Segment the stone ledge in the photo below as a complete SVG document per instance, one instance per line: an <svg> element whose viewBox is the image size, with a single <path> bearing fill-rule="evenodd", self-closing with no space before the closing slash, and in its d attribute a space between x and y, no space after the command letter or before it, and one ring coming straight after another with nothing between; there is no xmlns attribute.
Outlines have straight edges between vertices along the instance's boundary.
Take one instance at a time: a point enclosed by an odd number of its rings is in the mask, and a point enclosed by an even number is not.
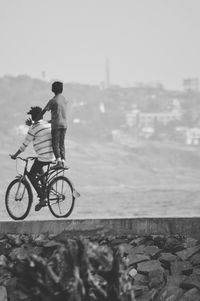
<svg viewBox="0 0 200 301"><path fill-rule="evenodd" d="M22 221L0 221L0 233L19 234L17 233L37 234L44 233L57 234L63 231L68 231L82 233L88 233L88 235L99 232L99 231L123 235L123 234L146 235L171 235L178 234L191 237L200 238L200 217L168 217L164 218L158 217L142 217L142 218L102 219L82 219L72 220L68 219L56 220Z"/></svg>

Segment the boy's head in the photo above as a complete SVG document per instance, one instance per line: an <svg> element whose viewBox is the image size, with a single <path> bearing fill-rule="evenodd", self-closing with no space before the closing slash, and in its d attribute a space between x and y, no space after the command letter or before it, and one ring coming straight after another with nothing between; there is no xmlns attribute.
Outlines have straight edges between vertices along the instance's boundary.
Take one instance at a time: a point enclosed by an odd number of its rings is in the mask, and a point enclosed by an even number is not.
<svg viewBox="0 0 200 301"><path fill-rule="evenodd" d="M38 116L42 111L42 108L37 106L33 107L31 107L30 111L26 113L29 114L30 114L33 121L36 121Z"/></svg>
<svg viewBox="0 0 200 301"><path fill-rule="evenodd" d="M58 81L57 81L53 83L52 86L52 92L56 94L56 95L62 93L63 91L63 83Z"/></svg>

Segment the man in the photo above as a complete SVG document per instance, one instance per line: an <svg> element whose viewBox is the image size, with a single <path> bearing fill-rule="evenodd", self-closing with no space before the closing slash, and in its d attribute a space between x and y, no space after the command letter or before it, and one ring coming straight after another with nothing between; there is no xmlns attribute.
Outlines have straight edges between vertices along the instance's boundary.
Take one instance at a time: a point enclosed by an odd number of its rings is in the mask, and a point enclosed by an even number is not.
<svg viewBox="0 0 200 301"><path fill-rule="evenodd" d="M65 164L65 139L67 128L67 108L68 102L65 98L62 93L63 91L63 83L58 81L57 81L52 84L52 92L54 93L54 97L50 100L49 101L41 113L38 117L39 118L44 115L47 111L51 111L52 136L52 145L54 153L56 160L56 167L63 167Z"/></svg>
<svg viewBox="0 0 200 301"><path fill-rule="evenodd" d="M36 153L37 157L34 162L29 173L29 177L32 184L38 194L39 199L39 203L35 206L35 210L38 211L43 207L46 206L46 192L40 187L38 182L36 178L38 174L40 175L44 174L43 167L48 164L54 160L54 154L52 146L51 124L46 121L44 121L41 113L43 109L37 106L35 107L31 107L30 112L26 113L31 115L32 122L33 122L29 129L24 141L20 147L15 154L11 155L11 159L16 159L19 154L24 151L29 144L33 141L33 146ZM39 120L36 118L40 115L41 116Z"/></svg>

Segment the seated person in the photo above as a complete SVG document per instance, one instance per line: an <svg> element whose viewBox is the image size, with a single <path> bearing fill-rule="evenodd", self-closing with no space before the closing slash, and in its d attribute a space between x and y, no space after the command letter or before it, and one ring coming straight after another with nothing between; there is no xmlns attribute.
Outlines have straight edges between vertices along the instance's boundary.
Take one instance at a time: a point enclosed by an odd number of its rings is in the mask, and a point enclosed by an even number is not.
<svg viewBox="0 0 200 301"><path fill-rule="evenodd" d="M33 146L36 153L37 157L34 162L29 173L29 178L33 186L38 194L39 199L39 203L35 206L35 210L38 211L44 206L46 206L46 199L47 197L46 192L39 184L37 179L37 175L41 175L44 173L43 166L47 165L55 160L52 145L51 124L43 120L42 114L40 119L37 120L38 115L40 115L43 109L37 106L35 107L31 107L30 111L26 114L30 114L32 119L32 125L29 119L30 127L24 141L20 147L15 154L11 155L11 159L16 159L17 156L26 149L30 142L33 142Z"/></svg>

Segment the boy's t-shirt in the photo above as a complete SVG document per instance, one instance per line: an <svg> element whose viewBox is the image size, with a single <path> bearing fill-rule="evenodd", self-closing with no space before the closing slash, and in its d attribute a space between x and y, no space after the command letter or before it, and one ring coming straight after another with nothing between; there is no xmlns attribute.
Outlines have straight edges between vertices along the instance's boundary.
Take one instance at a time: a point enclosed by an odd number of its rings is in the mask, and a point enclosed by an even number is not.
<svg viewBox="0 0 200 301"><path fill-rule="evenodd" d="M47 104L45 108L47 111L51 111L51 117L52 129L63 128L67 128L67 103L68 103L64 96L61 94L57 94L59 95L55 95Z"/></svg>

